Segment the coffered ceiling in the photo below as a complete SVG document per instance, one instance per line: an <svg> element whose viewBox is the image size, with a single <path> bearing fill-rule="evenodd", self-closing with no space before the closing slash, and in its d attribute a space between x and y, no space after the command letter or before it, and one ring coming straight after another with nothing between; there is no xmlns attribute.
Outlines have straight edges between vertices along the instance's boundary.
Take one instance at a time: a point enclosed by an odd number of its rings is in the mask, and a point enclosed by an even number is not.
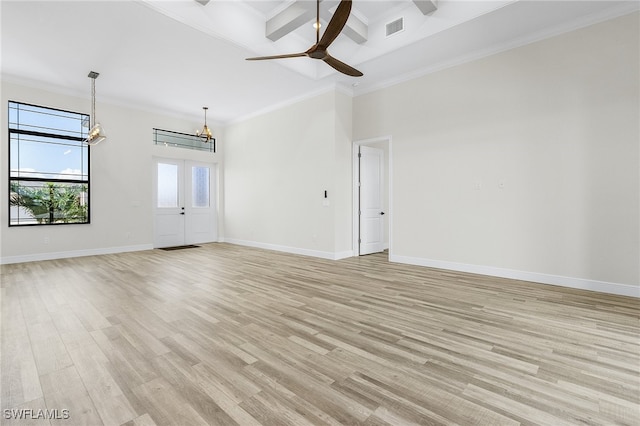
<svg viewBox="0 0 640 426"><path fill-rule="evenodd" d="M365 75L359 78L342 75L321 61L305 58L252 62L245 61L245 57L303 52L315 42L315 2L306 0L231 0L19 1L0 2L2 49L0 66L3 80L88 97L90 84L87 74L91 69L100 72L97 85L98 100L200 119L202 105L208 106L211 120L225 123L338 86L356 95L430 72L638 10L638 1L617 1L439 0L353 0L352 14L345 29L330 48L333 56L361 70ZM320 4L321 32L337 6L339 0L322 0ZM388 24L402 18L402 30L387 37Z"/></svg>

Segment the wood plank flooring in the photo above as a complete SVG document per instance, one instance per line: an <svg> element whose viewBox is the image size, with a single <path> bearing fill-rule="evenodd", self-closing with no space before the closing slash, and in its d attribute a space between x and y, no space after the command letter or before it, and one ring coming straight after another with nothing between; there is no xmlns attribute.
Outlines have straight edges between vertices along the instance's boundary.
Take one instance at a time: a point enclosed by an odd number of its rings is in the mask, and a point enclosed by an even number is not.
<svg viewBox="0 0 640 426"><path fill-rule="evenodd" d="M636 425L640 424L640 303L638 299L390 263L383 254L331 261L224 244L210 244L189 250L167 251L159 250L1 266L2 326L2 424L133 425L403 425L407 424L514 425ZM18 420L6 417L36 417L41 409L60 416L67 409L69 419L35 418Z"/></svg>

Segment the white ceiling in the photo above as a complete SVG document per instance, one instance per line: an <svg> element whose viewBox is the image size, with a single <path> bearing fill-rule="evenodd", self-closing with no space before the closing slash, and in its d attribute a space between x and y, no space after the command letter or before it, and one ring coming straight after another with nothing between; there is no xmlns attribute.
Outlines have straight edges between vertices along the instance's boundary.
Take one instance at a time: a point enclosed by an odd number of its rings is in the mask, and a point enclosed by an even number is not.
<svg viewBox="0 0 640 426"><path fill-rule="evenodd" d="M329 50L333 56L361 70L365 76L359 78L344 76L320 61L304 58L254 62L245 61L245 57L298 52L308 49L316 39L310 21L275 42L265 38L265 22L291 3L277 0L211 0L205 7L193 0L167 1L136 0L124 1L2 1L0 5L1 23L1 70L3 79L89 98L90 79L86 76L91 69L101 74L96 83L98 101L131 106L197 119L202 115L201 106L209 106L209 118L223 124L337 86L359 94L466 61L638 10L640 2L607 0L529 1L440 0L436 11L426 16L409 0L354 0L352 14L368 25L368 40L360 45L344 35L339 36ZM388 38L384 36L384 24L399 17L405 18L405 30ZM328 19L338 0L323 0L321 15Z"/></svg>

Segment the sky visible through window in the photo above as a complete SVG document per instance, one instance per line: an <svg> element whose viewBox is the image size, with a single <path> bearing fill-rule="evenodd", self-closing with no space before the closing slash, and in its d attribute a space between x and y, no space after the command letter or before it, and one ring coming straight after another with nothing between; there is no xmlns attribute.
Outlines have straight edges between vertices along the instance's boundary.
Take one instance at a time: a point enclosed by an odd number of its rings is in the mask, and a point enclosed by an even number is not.
<svg viewBox="0 0 640 426"><path fill-rule="evenodd" d="M88 147L80 141L69 140L29 134L23 134L11 132L11 177L28 177L52 179L88 179L88 158L87 153ZM53 134L76 137L84 139L87 134L88 119L87 115L9 102L9 125L10 129Z"/></svg>

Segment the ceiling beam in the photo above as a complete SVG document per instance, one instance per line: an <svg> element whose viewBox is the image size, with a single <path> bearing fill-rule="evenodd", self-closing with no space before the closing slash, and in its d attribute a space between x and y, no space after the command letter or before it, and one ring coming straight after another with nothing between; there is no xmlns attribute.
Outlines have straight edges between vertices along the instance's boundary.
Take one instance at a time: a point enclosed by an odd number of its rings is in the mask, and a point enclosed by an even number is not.
<svg viewBox="0 0 640 426"><path fill-rule="evenodd" d="M292 3L267 21L265 27L265 35L270 41L275 41L295 30L301 26L315 19L316 15L315 2L303 1L298 0ZM364 43L368 37L368 25L352 13L343 31L343 33L354 41L359 44ZM327 11L322 13L322 18L327 22L330 20L332 15Z"/></svg>
<svg viewBox="0 0 640 426"><path fill-rule="evenodd" d="M413 2L420 10L423 14L423 15L427 15L434 12L437 8L437 0L413 0Z"/></svg>
<svg viewBox="0 0 640 426"><path fill-rule="evenodd" d="M368 40L368 25L354 15L352 14L342 32L356 43L361 44Z"/></svg>
<svg viewBox="0 0 640 426"><path fill-rule="evenodd" d="M351 39L358 44L362 44L368 40L368 25L359 18L352 12L342 32L345 35ZM322 14L322 18L328 22L331 18L332 15L328 11L323 13Z"/></svg>
<svg viewBox="0 0 640 426"><path fill-rule="evenodd" d="M282 11L277 14L266 22L266 37L272 41L276 41L285 35L293 31L312 19L315 15L315 7L310 7L310 5L316 6L310 2L296 1Z"/></svg>

